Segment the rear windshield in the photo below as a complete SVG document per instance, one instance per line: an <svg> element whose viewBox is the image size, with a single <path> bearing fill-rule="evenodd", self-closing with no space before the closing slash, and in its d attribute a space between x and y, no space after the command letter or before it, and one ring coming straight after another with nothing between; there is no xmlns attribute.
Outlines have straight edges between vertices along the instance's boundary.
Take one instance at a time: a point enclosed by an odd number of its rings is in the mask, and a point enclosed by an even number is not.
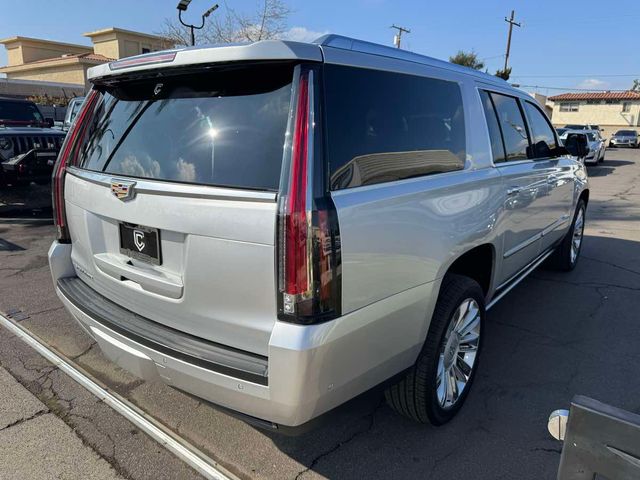
<svg viewBox="0 0 640 480"><path fill-rule="evenodd" d="M0 122L3 120L14 121L28 123L43 123L43 118L39 110L34 103L0 100Z"/></svg>
<svg viewBox="0 0 640 480"><path fill-rule="evenodd" d="M279 180L290 100L293 65L271 64L256 66L229 66L202 73L131 81L112 86L98 86L102 99L90 126L90 133L82 151L79 167L118 175L176 182L266 190L278 190Z"/></svg>
<svg viewBox="0 0 640 480"><path fill-rule="evenodd" d="M69 116L69 121L73 121L79 110L82 105L84 97L80 100L78 100L72 103L71 110Z"/></svg>
<svg viewBox="0 0 640 480"><path fill-rule="evenodd" d="M635 136L638 134L634 131L624 130L622 130L615 133L616 136Z"/></svg>

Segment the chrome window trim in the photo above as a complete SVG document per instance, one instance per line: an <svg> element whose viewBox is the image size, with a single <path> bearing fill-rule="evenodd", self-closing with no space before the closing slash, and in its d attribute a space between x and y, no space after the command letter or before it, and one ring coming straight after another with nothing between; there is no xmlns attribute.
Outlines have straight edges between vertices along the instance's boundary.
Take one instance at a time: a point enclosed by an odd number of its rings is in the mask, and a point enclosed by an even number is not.
<svg viewBox="0 0 640 480"><path fill-rule="evenodd" d="M277 196L276 192L266 192L201 185L197 185L145 179L118 174L110 174L88 170L84 170L74 166L67 167L67 173L76 177L107 188L111 188L111 179L116 178L130 178L136 181L135 189L137 193L156 195L210 199L219 199L256 202L274 203Z"/></svg>

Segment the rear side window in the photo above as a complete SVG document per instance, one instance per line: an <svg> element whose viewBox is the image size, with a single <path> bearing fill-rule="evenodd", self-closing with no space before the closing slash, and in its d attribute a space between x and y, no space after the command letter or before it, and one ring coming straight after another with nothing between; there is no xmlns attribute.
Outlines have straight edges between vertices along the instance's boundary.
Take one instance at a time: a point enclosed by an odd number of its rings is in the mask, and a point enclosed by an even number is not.
<svg viewBox="0 0 640 480"><path fill-rule="evenodd" d="M325 105L328 143L327 152L332 190L361 186L463 169L466 150L464 112L460 89L457 83L437 79L357 68L332 65L325 65Z"/></svg>
<svg viewBox="0 0 640 480"><path fill-rule="evenodd" d="M90 125L89 136L81 154L80 168L132 177L188 183L267 190L278 190L294 66L278 64L218 68L208 72L135 81L97 88L102 94L102 101Z"/></svg>
<svg viewBox="0 0 640 480"><path fill-rule="evenodd" d="M495 106L504 141L507 161L525 160L528 158L527 153L529 145L529 141L524 119L518 104L516 98L491 92L491 97Z"/></svg>
<svg viewBox="0 0 640 480"><path fill-rule="evenodd" d="M534 105L531 102L525 101L524 106L529 122L530 130L531 128L533 154L535 158L547 158L553 155L551 151L558 147L552 127L543 113Z"/></svg>
<svg viewBox="0 0 640 480"><path fill-rule="evenodd" d="M485 91L481 90L480 94L487 123L491 144L494 162L497 163L505 161L506 157L498 120L490 95Z"/></svg>

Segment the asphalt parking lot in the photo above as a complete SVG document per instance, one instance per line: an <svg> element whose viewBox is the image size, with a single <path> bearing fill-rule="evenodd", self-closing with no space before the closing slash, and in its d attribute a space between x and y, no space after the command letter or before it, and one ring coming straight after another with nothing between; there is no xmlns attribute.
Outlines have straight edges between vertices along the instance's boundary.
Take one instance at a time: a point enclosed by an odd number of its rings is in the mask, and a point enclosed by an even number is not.
<svg viewBox="0 0 640 480"><path fill-rule="evenodd" d="M166 386L141 381L106 361L89 338L73 323L53 292L46 256L55 229L40 219L16 220L0 219L0 312L9 315L114 390L123 395L201 449L238 477L268 479L325 478L419 478L530 479L555 478L562 445L550 437L545 427L551 410L568 407L573 394L582 394L640 414L640 347L640 189L640 150L608 150L604 165L589 168L591 191L582 257L576 269L568 275L539 269L489 312L485 347L475 385L462 412L448 425L438 428L414 424L389 410L378 395L371 395L342 407L327 424L301 437L288 437L254 428L208 405ZM121 475L131 478L161 478L158 469L140 467L130 453L141 444L140 434L119 427L115 435L106 424L93 417L63 414L62 419L71 425L87 444L108 460ZM0 363L30 391L41 393L48 377L32 375L8 345L7 332L0 329ZM48 394L64 399L70 407L82 393L73 383L60 380ZM164 476L188 476L157 450L155 459L174 468Z"/></svg>

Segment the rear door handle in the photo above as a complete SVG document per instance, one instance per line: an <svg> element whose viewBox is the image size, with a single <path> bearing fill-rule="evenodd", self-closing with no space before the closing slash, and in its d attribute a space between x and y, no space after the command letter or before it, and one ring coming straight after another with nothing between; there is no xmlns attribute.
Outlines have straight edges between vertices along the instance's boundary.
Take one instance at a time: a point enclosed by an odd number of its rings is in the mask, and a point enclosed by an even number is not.
<svg viewBox="0 0 640 480"><path fill-rule="evenodd" d="M521 191L521 187L517 186L513 186L513 187L508 188L507 193L508 196L511 196L519 194Z"/></svg>

